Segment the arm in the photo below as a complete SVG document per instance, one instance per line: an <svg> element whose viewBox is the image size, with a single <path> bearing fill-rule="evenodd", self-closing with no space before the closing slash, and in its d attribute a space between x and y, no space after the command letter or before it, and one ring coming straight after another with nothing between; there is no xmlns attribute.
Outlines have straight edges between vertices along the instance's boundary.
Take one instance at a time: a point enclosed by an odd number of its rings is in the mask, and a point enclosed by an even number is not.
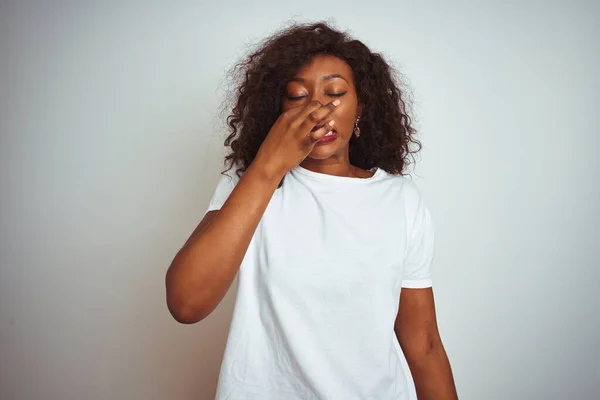
<svg viewBox="0 0 600 400"><path fill-rule="evenodd" d="M272 127L262 144L254 160L229 195L219 211L207 213L201 222L171 263L166 275L167 307L178 322L191 324L202 320L214 310L226 294L241 264L256 229L277 187L287 172L297 165L309 154L313 147L334 125L330 116L340 102L339 98L326 106L316 100L303 107L298 107L282 114ZM318 124L322 125L319 129L312 130Z"/></svg>
<svg viewBox="0 0 600 400"><path fill-rule="evenodd" d="M395 323L395 332L406 358L415 383L417 394L419 400L454 400L458 399L449 362L439 334L436 319L433 292L431 288L421 289L410 289L404 288L401 290L399 311Z"/></svg>
<svg viewBox="0 0 600 400"><path fill-rule="evenodd" d="M177 254L167 272L166 279L168 308L175 319L182 323L195 323L209 315L224 297L236 274L254 233L271 198L281 179L278 175L268 173L266 169L252 164L242 177L221 209L207 213L201 222L182 248Z"/></svg>

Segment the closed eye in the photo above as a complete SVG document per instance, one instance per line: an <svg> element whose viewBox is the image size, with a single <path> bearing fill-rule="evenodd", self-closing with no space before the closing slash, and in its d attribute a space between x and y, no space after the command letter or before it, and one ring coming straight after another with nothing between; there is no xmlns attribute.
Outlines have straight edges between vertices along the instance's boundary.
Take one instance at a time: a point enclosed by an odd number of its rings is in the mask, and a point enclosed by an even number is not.
<svg viewBox="0 0 600 400"><path fill-rule="evenodd" d="M296 101L305 98L306 96L302 95L304 96L287 96L287 99L291 101ZM331 93L327 94L327 96L332 97L340 97L346 94L348 92L346 91L338 93Z"/></svg>

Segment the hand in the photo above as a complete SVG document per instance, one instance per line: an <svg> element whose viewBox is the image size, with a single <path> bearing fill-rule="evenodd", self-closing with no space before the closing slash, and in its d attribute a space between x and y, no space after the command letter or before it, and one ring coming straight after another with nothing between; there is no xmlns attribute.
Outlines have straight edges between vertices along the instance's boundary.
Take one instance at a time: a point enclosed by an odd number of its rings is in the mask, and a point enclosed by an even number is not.
<svg viewBox="0 0 600 400"><path fill-rule="evenodd" d="M260 164L279 177L283 177L286 173L300 164L312 150L316 143L336 126L330 116L340 103L339 99L324 105L316 100L303 107L297 107L282 113L273 125L262 144L255 159L255 163Z"/></svg>

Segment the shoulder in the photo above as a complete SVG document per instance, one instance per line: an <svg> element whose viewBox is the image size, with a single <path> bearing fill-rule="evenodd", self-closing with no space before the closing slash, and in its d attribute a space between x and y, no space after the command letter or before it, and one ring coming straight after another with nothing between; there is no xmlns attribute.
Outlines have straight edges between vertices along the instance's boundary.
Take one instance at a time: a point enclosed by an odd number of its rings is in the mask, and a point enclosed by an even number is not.
<svg viewBox="0 0 600 400"><path fill-rule="evenodd" d="M422 201L422 195L417 185L410 176L402 175L397 175L382 171L383 175L382 182L389 186L389 189L396 191L409 203L418 203Z"/></svg>
<svg viewBox="0 0 600 400"><path fill-rule="evenodd" d="M429 211L421 191L417 185L410 176L397 175L391 174L386 172L382 180L385 184L384 195L388 201L392 203L396 210L401 212L405 219L412 226L417 219L425 218L429 213Z"/></svg>

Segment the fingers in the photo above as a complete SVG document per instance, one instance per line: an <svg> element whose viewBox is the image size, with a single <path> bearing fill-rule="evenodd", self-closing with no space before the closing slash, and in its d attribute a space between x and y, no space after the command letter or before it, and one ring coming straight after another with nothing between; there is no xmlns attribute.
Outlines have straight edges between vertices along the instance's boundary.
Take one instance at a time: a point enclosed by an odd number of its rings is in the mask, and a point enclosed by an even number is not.
<svg viewBox="0 0 600 400"><path fill-rule="evenodd" d="M303 111L299 117L299 119L304 118L300 126L300 130L304 132L309 132L316 126L324 122L340 104L340 100L336 99L335 101L316 107L316 105L307 106Z"/></svg>
<svg viewBox="0 0 600 400"><path fill-rule="evenodd" d="M311 113L317 110L323 106L321 102L317 100L313 100L308 104L303 107L296 107L288 111L283 115L287 114L290 123L292 124L296 123L296 125L300 125Z"/></svg>
<svg viewBox="0 0 600 400"><path fill-rule="evenodd" d="M322 139L324 136L333 130L335 130L335 123L333 120L329 120L328 122L319 128L309 134L310 139L315 143Z"/></svg>

